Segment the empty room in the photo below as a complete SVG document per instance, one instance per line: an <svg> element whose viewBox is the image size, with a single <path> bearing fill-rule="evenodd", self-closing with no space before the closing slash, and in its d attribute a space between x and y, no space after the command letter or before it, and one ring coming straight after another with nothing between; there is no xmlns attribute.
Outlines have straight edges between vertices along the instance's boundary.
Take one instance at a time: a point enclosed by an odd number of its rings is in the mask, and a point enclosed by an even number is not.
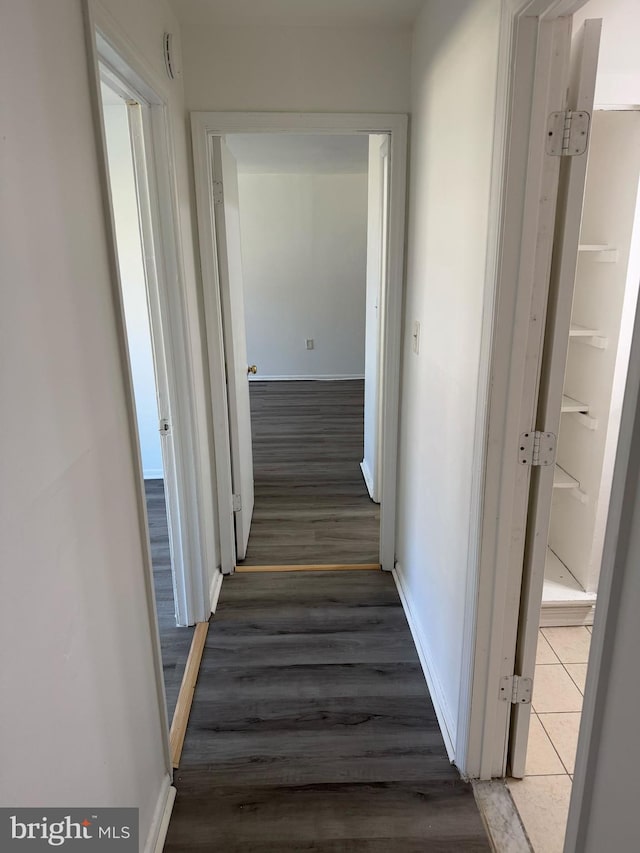
<svg viewBox="0 0 640 853"><path fill-rule="evenodd" d="M228 401L233 468L236 548L239 570L283 566L379 565L381 346L386 229L388 137L384 135L336 134L228 134L218 142L223 201L215 212L224 212L224 220L217 220L225 356L237 369L229 371Z"/></svg>

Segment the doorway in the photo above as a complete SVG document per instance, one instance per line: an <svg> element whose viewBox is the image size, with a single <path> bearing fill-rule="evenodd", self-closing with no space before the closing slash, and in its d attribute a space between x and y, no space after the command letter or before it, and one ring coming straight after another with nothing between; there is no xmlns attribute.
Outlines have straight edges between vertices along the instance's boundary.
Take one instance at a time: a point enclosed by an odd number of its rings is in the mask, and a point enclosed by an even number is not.
<svg viewBox="0 0 640 853"><path fill-rule="evenodd" d="M380 504L379 542L366 546L368 556L378 557L366 565L394 568L395 455L397 424L406 122L405 116L241 115L192 114L201 257L217 459L223 461L217 472L223 572L231 573L251 551L251 526L255 497L251 427L251 396L256 414L267 398L286 395L290 402L280 404L280 417L305 382L312 397L350 398L360 433L348 462L356 471L359 496L367 505L366 523L377 533L377 500ZM360 199L369 198L369 136L377 137L377 221L373 227L362 203L360 220L359 313L346 303L344 281L331 314L331 300L322 301L317 269L329 267L341 250L344 259L357 241L344 240L344 224L335 223L346 211L334 208L323 238L314 245L313 229L293 241L293 263L301 264L297 275L312 280L304 298L301 283L287 298L298 315L286 323L286 312L274 313L275 298L269 299L253 317L246 312L242 252L247 253L250 287L283 288L284 275L268 271L278 240L286 242L289 235L275 232L266 240L265 220L274 228L276 191L289 218L288 233L301 229L285 200L284 180L277 190L273 176L262 176L262 183L275 184L265 191L249 187L260 180L238 176L238 157L250 147L263 154L270 144L273 157L291 164L293 147L316 166L352 146L368 169L351 182L360 184ZM309 562L325 565L363 563L352 555L365 552L357 542L371 532L352 532L351 550L327 547L329 536L290 564ZM261 346L280 323L276 337L281 357L288 346L292 347L286 367L269 367L268 379L259 375L265 369L256 360L255 375L246 344ZM370 466L377 470L377 485L364 477L366 436L374 433ZM377 228L377 253L372 266L367 257L367 233ZM328 521L335 529L340 522L335 506L340 484L336 480L328 486L333 493L333 515ZM339 196L347 208L345 190L326 189L325 207ZM368 280L377 279L372 313L367 313ZM340 326L348 326L350 311L363 335L346 329L341 345ZM367 365L365 339L372 333L377 338L370 350L376 363ZM298 201L315 181L298 177ZM376 394L367 394L366 365L376 381ZM274 540L286 541L285 526L278 535L271 519L266 520ZM319 411L308 422L318 427L332 419ZM306 329L298 313L308 301L306 326L314 323L319 332ZM310 475L309 488L320 494L318 476ZM264 553L260 560L266 565L284 562ZM318 461L320 475L332 466L329 458ZM241 235L243 214L245 230L254 234L250 245ZM318 435L308 434L308 448L319 447ZM294 542L289 560L293 561L294 550L305 551L305 545ZM342 345L346 354L340 367L339 351ZM345 437L339 422L334 435ZM277 355L273 346L263 360ZM340 458L332 460L335 469L340 468ZM349 348L357 354L349 363ZM250 196L255 202L251 221ZM367 402L373 417L366 419ZM333 182L347 179L334 174ZM323 286L330 291L334 280Z"/></svg>
<svg viewBox="0 0 640 853"><path fill-rule="evenodd" d="M146 521L152 561L156 614L159 631L167 715L172 720L193 635L193 628L184 626L188 618L180 588L180 574L182 562L180 530L173 513L180 506L175 469L175 452L171 435L172 411L158 292L158 263L154 242L154 226L149 205L150 191L144 144L144 101L105 66L100 66L101 84L100 91L111 201L128 356L135 407L138 443L146 503Z"/></svg>
<svg viewBox="0 0 640 853"><path fill-rule="evenodd" d="M377 304L369 313L368 289L378 302L381 281L379 257L372 268L368 260L371 207L380 228L379 204L368 191L369 173L368 138L362 135L236 134L224 137L223 182L228 203L229 183L237 181L241 265L231 286L242 287L244 321L237 337L246 339L253 473L248 483L240 483L243 516L248 499L253 505L248 541L240 541L236 530L237 561L241 566L379 564L379 507L371 497L363 470L377 472L375 438L364 423L377 424L375 374L370 364L379 352ZM365 435L372 448L365 464Z"/></svg>
<svg viewBox="0 0 640 853"><path fill-rule="evenodd" d="M546 79L550 63L537 76L561 87L542 105L532 164L538 163L548 187L558 186L556 210L554 188L541 199L552 204L545 235L553 234L553 246L544 247L543 229L530 229L539 239L534 251L546 261L527 270L543 285L527 302L527 319L520 327L538 376L530 375L510 416L519 428L518 452L509 454L506 464L520 466L510 485L510 498L520 522L512 527L511 556L515 579L520 558L523 566L522 587L515 590L517 638L513 664L503 670L498 695L507 716L504 757L515 780L508 783L535 850L562 851L579 731L582 726L581 749L586 750L590 721L581 720L583 701L587 710L598 675L602 635L591 633L602 565L605 600L612 567L602 556L636 311L640 270L637 218L640 182L640 127L636 110L622 98L598 103L600 20L589 20L589 5L585 6L586 21L571 28L571 17L546 27L550 45L557 35L562 56L573 63L567 101L560 69ZM565 143L560 151L554 142L558 117L567 118ZM585 782L578 768L576 801ZM524 496L522 515L514 497ZM521 553L512 545L522 537ZM527 438L538 443L529 448Z"/></svg>
<svg viewBox="0 0 640 853"><path fill-rule="evenodd" d="M549 522L532 700L533 709L527 743L523 782L509 782L511 791L536 850L561 851L572 787L605 536L640 279L640 112L636 109L596 109L593 113L589 155L572 302L567 361L552 365L563 377L560 425Z"/></svg>

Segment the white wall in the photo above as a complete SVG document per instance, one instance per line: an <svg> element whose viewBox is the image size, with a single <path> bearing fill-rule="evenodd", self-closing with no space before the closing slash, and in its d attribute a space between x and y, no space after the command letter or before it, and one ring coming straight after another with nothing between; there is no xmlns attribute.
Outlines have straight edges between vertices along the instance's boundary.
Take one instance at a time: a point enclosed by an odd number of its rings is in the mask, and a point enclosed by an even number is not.
<svg viewBox="0 0 640 853"><path fill-rule="evenodd" d="M639 21L637 0L591 0L574 15L574 32L587 18L603 18L603 25L595 97L596 105L619 104L640 104L640 55L638 51L637 36Z"/></svg>
<svg viewBox="0 0 640 853"><path fill-rule="evenodd" d="M245 26L238 27L218 26L205 27L184 21L183 25L184 71L187 106L189 110L270 110L408 112L409 108L409 92L411 35L409 27L368 28Z"/></svg>
<svg viewBox="0 0 640 853"><path fill-rule="evenodd" d="M248 362L258 365L258 378L289 377L322 378L364 375L366 240L367 216L367 174L269 174L241 173L239 177L240 204ZM314 339L314 349L309 351L304 347L307 338Z"/></svg>
<svg viewBox="0 0 640 853"><path fill-rule="evenodd" d="M129 354L134 389L139 440L144 478L163 478L163 466L151 336L141 241L139 228L136 189L126 104L109 104L103 107L109 166L109 171L118 249L118 257L125 313Z"/></svg>
<svg viewBox="0 0 640 853"><path fill-rule="evenodd" d="M480 351L498 47L499 0L456 0L446 3L428 0L415 29L412 74L412 122L407 284L404 339L399 474L398 540L398 570L431 671L432 691L454 747L458 716L466 592L469 578L478 568L469 564L470 510L476 406ZM421 323L419 355L412 353L411 332L415 319ZM464 103L464 130L459 123L460 103Z"/></svg>
<svg viewBox="0 0 640 853"><path fill-rule="evenodd" d="M640 374L640 355L637 339L633 346L627 392L630 398L627 411L623 410L620 445L621 459L617 461L612 491L611 513L604 550L603 567L612 564L611 590L604 579L600 586L586 690L567 840L567 850L594 853L603 849L630 850L637 846L637 769L640 763L640 740L637 736L638 679L628 676L637 669L637 657L640 646L640 574L637 569L640 558L640 458L637 392ZM640 104L640 55L637 49L638 7L636 0L590 0L574 19L577 25L586 17L604 17L595 102L602 104ZM601 643L603 647L599 673L595 673L593 664ZM624 507L619 531L618 526L620 504ZM582 825L576 833L575 824L579 818ZM625 454L630 442L631 449L628 461ZM636 316L636 338L639 330Z"/></svg>
<svg viewBox="0 0 640 853"><path fill-rule="evenodd" d="M599 853L603 850L619 851L636 850L638 845L637 775L640 758L640 739L637 734L637 709L640 702L640 680L636 677L640 644L640 574L638 567L640 560L640 410L638 406L638 389L640 385L640 317L636 314L634 335L629 366L629 381L623 411L603 562L603 575L595 616L565 850L569 853Z"/></svg>
<svg viewBox="0 0 640 853"><path fill-rule="evenodd" d="M0 145L3 164L1 286L0 376L4 437L0 451L2 580L0 626L2 716L4 734L0 802L18 806L123 805L139 807L143 842L168 782L144 578L143 551L132 436L128 421L122 359L118 341L94 128L92 117L81 0L3 2L1 63L3 127Z"/></svg>

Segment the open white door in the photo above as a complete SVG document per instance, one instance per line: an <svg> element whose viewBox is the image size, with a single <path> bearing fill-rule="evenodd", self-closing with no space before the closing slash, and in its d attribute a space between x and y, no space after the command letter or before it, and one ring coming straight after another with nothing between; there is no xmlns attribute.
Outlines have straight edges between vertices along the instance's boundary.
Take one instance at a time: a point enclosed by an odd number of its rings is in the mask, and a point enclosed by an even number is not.
<svg viewBox="0 0 640 853"><path fill-rule="evenodd" d="M240 230L237 164L223 137L214 137L212 141L216 239L221 298L224 351L226 367L236 546L236 558L243 561L246 553L254 504L254 487L250 409Z"/></svg>
<svg viewBox="0 0 640 853"><path fill-rule="evenodd" d="M178 492L175 439L170 394L170 386L164 342L163 325L158 277L157 252L154 243L154 234L144 138L143 109L139 103L128 101L127 110L138 210L141 246L144 268L158 413L158 427L161 438L164 489L171 562L173 590L177 625L189 625L183 546L180 524L180 505Z"/></svg>
<svg viewBox="0 0 640 853"><path fill-rule="evenodd" d="M547 141L547 155L562 157L545 334L536 425L536 431L558 435L567 355L587 166L590 119L592 115L601 27L601 20L587 20L573 41L569 87L566 108L573 113L570 125L568 113L558 114L555 121L550 119ZM516 657L516 669L522 686L533 682L553 490L554 464L531 468L531 484ZM531 708L527 689L522 689L513 707L509 760L511 776L524 777Z"/></svg>
<svg viewBox="0 0 640 853"><path fill-rule="evenodd" d="M388 189L389 179L389 136L381 134L371 134L369 138L366 294L365 386L364 391L364 452L361 467L371 499L379 504L381 491L382 450L381 431L382 348L385 295L387 276Z"/></svg>

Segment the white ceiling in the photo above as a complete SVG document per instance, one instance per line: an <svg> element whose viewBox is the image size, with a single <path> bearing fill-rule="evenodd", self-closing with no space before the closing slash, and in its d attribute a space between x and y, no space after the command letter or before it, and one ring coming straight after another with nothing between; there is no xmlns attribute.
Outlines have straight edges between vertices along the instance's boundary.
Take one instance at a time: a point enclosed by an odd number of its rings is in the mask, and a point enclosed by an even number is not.
<svg viewBox="0 0 640 853"><path fill-rule="evenodd" d="M181 24L202 26L209 25L279 25L286 24L292 26L412 26L423 4L423 0L170 0L173 9Z"/></svg>
<svg viewBox="0 0 640 853"><path fill-rule="evenodd" d="M226 140L238 163L238 171L245 173L365 173L368 167L368 137L364 135L312 135L255 133L227 135Z"/></svg>

